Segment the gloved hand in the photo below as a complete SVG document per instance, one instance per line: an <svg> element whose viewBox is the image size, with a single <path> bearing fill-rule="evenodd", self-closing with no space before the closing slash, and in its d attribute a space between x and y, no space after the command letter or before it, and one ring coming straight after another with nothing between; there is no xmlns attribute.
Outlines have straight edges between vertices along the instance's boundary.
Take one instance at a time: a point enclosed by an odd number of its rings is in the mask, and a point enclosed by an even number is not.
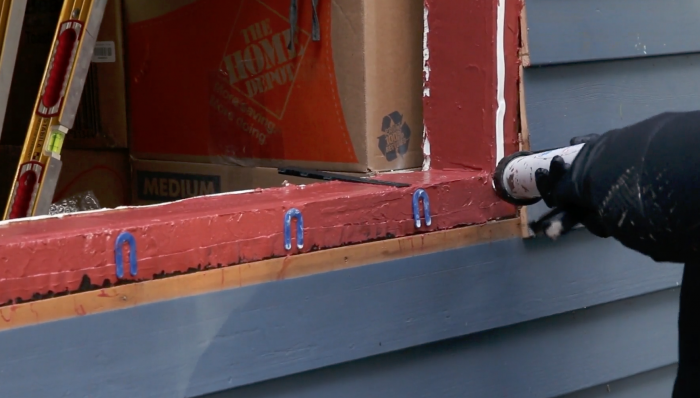
<svg viewBox="0 0 700 398"><path fill-rule="evenodd" d="M556 239L560 236L568 232L580 223L587 227L594 234L601 237L609 237L599 224L596 213L585 205L575 206L567 205L567 200L576 203L576 198L573 192L572 179L567 173L572 166L566 163L562 157L557 156L552 159L549 170L545 169L539 169L535 171L536 184L541 197L547 206L555 209L543 215L539 220L529 224L535 233L543 232L552 239ZM570 145L586 144L591 145L601 137L597 134L575 137L570 140Z"/></svg>
<svg viewBox="0 0 700 398"><path fill-rule="evenodd" d="M600 237L613 237L629 248L650 256L657 261L685 262L700 259L700 152L700 111L679 113L664 113L635 124L603 134L575 138L570 144L586 143L571 165L567 165L560 156L553 159L549 171L541 169L536 171L537 186L545 203L555 210L534 223L553 237L567 232L580 222L591 232Z"/></svg>

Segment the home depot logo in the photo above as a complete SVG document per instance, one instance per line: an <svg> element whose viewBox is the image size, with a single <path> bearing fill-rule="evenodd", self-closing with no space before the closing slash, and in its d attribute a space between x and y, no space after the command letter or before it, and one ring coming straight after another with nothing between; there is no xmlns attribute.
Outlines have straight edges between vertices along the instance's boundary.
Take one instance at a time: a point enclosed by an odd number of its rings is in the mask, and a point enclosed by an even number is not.
<svg viewBox="0 0 700 398"><path fill-rule="evenodd" d="M281 14L289 10L289 1L274 1L278 5L284 5L280 10L276 10L259 0L244 0L231 32L229 42L220 68L227 73L230 86L258 105L262 107L279 119L283 116L306 47L311 37L309 33L300 29L294 39L294 49L287 48L290 38L290 21Z"/></svg>
<svg viewBox="0 0 700 398"><path fill-rule="evenodd" d="M136 174L137 180L137 196L139 200L164 202L211 194L220 193L221 189L220 177L215 175L189 174L181 173L159 172L137 170Z"/></svg>

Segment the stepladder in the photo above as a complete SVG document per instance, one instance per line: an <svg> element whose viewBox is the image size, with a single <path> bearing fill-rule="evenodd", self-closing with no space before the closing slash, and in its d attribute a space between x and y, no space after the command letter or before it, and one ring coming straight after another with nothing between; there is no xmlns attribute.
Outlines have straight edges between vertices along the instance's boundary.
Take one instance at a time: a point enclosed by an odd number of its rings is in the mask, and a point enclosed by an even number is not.
<svg viewBox="0 0 700 398"><path fill-rule="evenodd" d="M62 165L60 154L65 136L73 126L92 58L97 37L108 0L64 0L54 37L53 42L35 104L4 215L4 219L15 219L48 214L52 202Z"/></svg>

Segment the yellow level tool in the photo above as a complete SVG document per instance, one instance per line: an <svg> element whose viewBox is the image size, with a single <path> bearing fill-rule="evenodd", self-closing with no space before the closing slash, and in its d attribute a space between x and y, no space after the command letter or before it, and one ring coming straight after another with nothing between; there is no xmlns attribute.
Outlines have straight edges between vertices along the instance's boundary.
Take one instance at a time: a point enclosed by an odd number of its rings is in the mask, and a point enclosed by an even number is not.
<svg viewBox="0 0 700 398"><path fill-rule="evenodd" d="M0 0L0 137L2 134L2 126L4 122L12 79L14 70L25 13L27 0Z"/></svg>
<svg viewBox="0 0 700 398"><path fill-rule="evenodd" d="M48 214L62 165L60 154L65 134L72 128L93 54L95 44L106 6L107 0L64 0L51 51L37 98L12 189L4 215L4 219L12 219Z"/></svg>

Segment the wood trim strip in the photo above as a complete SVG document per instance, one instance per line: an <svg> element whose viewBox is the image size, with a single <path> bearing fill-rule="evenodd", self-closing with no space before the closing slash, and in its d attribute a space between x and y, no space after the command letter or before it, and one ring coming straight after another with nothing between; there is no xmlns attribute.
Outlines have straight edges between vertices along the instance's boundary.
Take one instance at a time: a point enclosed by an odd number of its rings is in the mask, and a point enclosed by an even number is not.
<svg viewBox="0 0 700 398"><path fill-rule="evenodd" d="M519 151L526 151L530 150L530 139L527 115L526 100L524 82L524 69L523 65L519 65L519 114L520 118ZM518 209L518 213L521 223L521 236L524 238L534 237L528 226L528 220L527 207L523 206Z"/></svg>
<svg viewBox="0 0 700 398"><path fill-rule="evenodd" d="M528 33L526 6L525 1L523 1L523 5L520 16L520 28L521 44L520 53L521 65L525 67L531 66Z"/></svg>

